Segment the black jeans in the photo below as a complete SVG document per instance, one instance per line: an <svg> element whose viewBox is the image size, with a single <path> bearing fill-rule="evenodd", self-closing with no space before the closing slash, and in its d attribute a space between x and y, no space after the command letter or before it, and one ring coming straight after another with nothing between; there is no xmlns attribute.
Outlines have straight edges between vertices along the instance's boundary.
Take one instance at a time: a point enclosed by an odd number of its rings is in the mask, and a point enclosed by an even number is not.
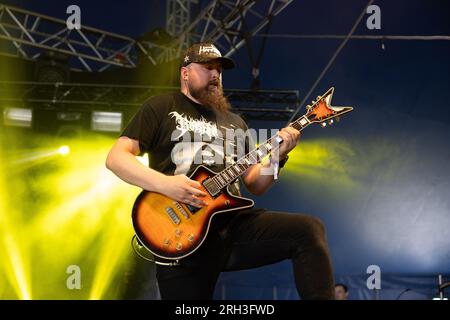
<svg viewBox="0 0 450 320"><path fill-rule="evenodd" d="M235 213L226 213L218 214L212 219L210 231L205 241L199 249L186 258L182 259L180 266L163 266L157 265L156 272L161 299L212 299L216 282L221 271L230 271L254 268L288 259L292 259L297 290L302 299L334 299L334 284L332 268L324 227L321 221L316 217L300 214L293 214L253 208Z"/></svg>

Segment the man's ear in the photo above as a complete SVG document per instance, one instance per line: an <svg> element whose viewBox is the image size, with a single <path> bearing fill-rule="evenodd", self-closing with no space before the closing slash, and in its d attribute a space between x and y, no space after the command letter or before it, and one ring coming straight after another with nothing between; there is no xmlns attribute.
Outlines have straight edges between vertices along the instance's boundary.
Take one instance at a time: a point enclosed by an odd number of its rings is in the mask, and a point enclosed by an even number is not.
<svg viewBox="0 0 450 320"><path fill-rule="evenodd" d="M182 67L181 70L181 76L183 80L188 80L188 69L186 67Z"/></svg>

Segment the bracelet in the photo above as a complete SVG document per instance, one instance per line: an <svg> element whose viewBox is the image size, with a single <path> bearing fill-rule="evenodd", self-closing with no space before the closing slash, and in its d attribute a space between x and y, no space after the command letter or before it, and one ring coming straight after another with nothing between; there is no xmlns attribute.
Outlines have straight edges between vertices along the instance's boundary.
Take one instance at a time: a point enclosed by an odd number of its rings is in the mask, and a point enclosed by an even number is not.
<svg viewBox="0 0 450 320"><path fill-rule="evenodd" d="M289 156L287 154L286 157L280 161L279 162L279 167L280 169L284 167L284 166L288 160Z"/></svg>
<svg viewBox="0 0 450 320"><path fill-rule="evenodd" d="M271 161L274 167L274 180L277 180L278 178L278 171L284 166L288 159L288 154L285 158L280 161L272 161L273 159L274 158L270 157L270 161Z"/></svg>
<svg viewBox="0 0 450 320"><path fill-rule="evenodd" d="M278 168L281 168L279 169L283 168L287 161L289 157L287 154L286 157L279 161L278 162ZM271 162L272 160L272 156L270 156L271 158Z"/></svg>

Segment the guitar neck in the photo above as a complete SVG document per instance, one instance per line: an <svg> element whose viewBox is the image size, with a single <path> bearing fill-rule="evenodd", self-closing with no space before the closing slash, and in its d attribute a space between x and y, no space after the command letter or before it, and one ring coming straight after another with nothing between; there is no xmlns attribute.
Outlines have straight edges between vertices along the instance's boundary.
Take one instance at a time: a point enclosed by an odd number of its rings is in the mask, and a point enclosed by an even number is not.
<svg viewBox="0 0 450 320"><path fill-rule="evenodd" d="M248 153L238 160L232 165L224 169L211 178L211 179L207 184L208 189L216 190L220 190L230 184L243 174L249 167L262 161L262 159L272 151L273 147L283 142L282 137L275 135ZM288 125L300 131L307 127L311 123L305 115Z"/></svg>

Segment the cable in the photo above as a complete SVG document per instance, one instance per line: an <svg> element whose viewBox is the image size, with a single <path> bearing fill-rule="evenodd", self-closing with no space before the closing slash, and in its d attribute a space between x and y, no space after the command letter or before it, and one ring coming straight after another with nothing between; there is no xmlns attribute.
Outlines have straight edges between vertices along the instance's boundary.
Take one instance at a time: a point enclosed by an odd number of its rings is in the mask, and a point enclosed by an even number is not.
<svg viewBox="0 0 450 320"><path fill-rule="evenodd" d="M409 291L413 291L409 288L405 289L402 291L401 292L397 297L395 300L399 300L401 296L405 293Z"/></svg>
<svg viewBox="0 0 450 320"><path fill-rule="evenodd" d="M450 41L450 36L444 35L435 35L427 36L415 35L411 36L401 35L353 35L349 37L349 39L364 40L408 40L415 41L419 40L424 41L439 41L441 40L446 41ZM254 37L280 38L305 39L344 39L347 37L344 35L312 35L290 34L258 34Z"/></svg>
<svg viewBox="0 0 450 320"><path fill-rule="evenodd" d="M289 120L288 123L289 124L293 121L304 103L307 101L311 94L315 89L318 84L327 71L331 66L338 55L348 41L350 37L354 32L362 19L366 13L366 8L372 4L374 0L369 0L369 1L356 21L348 34L337 49L326 66L321 73L305 97L303 101L292 115Z"/></svg>

